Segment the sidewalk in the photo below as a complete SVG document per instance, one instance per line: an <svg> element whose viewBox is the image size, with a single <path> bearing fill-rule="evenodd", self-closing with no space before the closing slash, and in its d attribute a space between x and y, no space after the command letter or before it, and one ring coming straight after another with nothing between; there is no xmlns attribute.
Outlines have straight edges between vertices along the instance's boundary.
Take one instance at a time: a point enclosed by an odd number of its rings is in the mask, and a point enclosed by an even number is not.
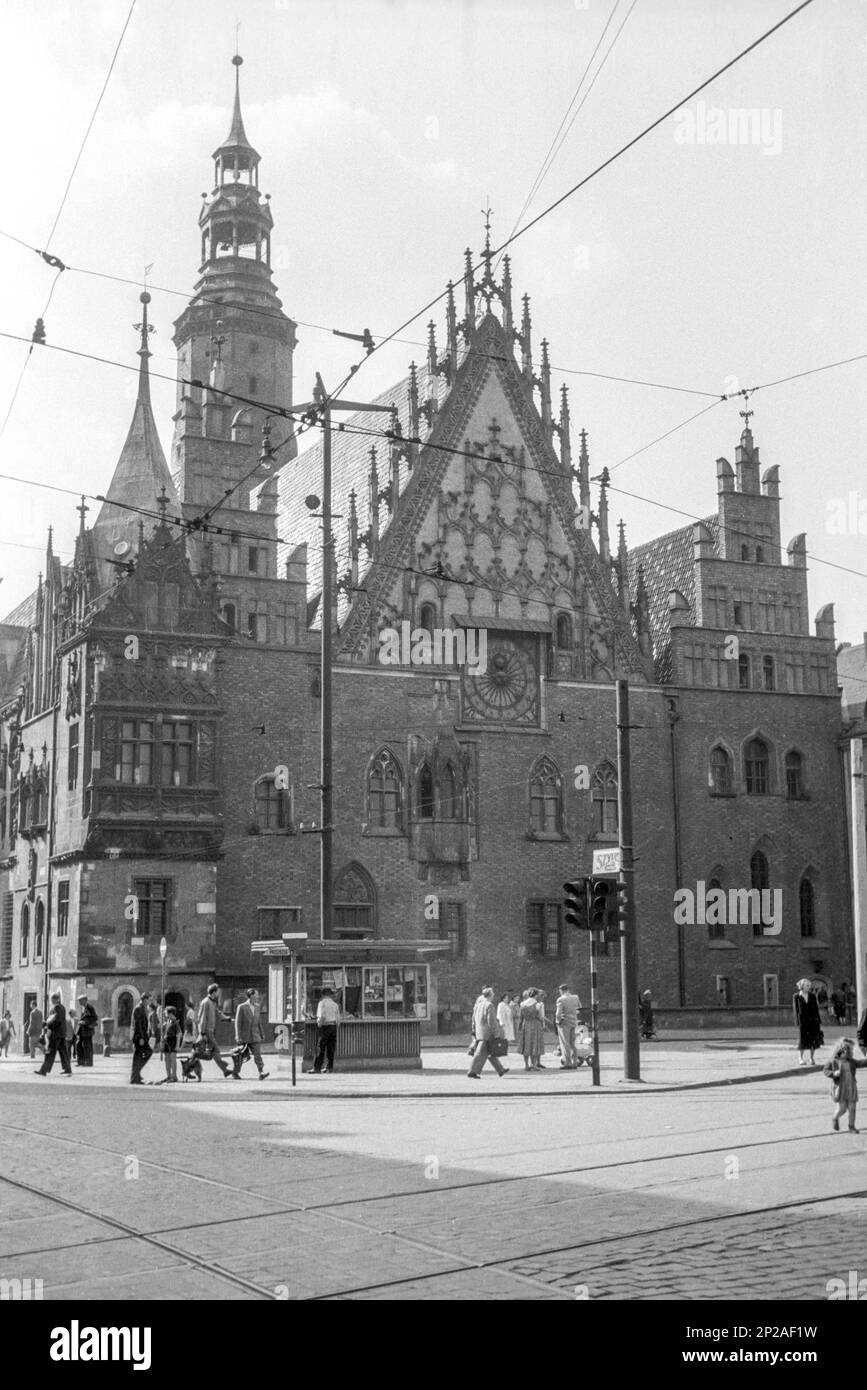
<svg viewBox="0 0 867 1390"><path fill-rule="evenodd" d="M329 1075L302 1074L298 1057L296 1097L318 1094L346 1098L383 1097L436 1098L476 1096L557 1098L565 1092L609 1095L689 1090L722 1085L744 1084L774 1078L815 1075L831 1054L835 1038L829 1038L815 1066L800 1067L791 1038L756 1042L729 1037L719 1039L703 1036L698 1040L680 1038L643 1044L640 1058L641 1082L624 1082L621 1047L606 1043L600 1048L601 1086L593 1089L589 1064L568 1072L561 1069L549 1043L542 1072L525 1072L521 1056L506 1057L507 1075L499 1079L488 1063L478 1083L467 1078L468 1057L465 1047L455 1048L456 1038L431 1040L438 1044L423 1050L423 1069L414 1071L339 1072ZM93 1069L74 1069L70 1081L60 1080L59 1063L49 1079L32 1075L38 1063L22 1058L0 1060L0 1082L14 1082L43 1088L48 1085L120 1088L129 1084L130 1055L118 1053L107 1059L97 1055ZM190 1098L219 1093L288 1095L291 1090L291 1068L288 1054L266 1054L267 1080L259 1084L254 1067L247 1062L240 1083L225 1082L211 1063L205 1063L203 1082L159 1090ZM164 1070L156 1057L147 1066L143 1079L152 1083L161 1080Z"/></svg>

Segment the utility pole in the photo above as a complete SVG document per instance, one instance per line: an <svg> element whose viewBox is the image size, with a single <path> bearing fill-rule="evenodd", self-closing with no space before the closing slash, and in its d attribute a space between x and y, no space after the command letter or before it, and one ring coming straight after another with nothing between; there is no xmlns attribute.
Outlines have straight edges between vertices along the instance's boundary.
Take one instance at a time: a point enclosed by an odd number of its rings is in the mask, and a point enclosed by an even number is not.
<svg viewBox="0 0 867 1390"><path fill-rule="evenodd" d="M867 910L867 833L865 829L864 754L864 736L860 733L851 737L849 747L850 797L850 819L852 839L853 929L854 942L856 1002L856 1021L860 1018L867 1005L867 928L865 917Z"/></svg>
<svg viewBox="0 0 867 1390"><path fill-rule="evenodd" d="M616 680L617 757L618 763L618 814L621 856L620 884L625 891L621 936L621 977L624 1080L640 1080L640 1052L638 1022L638 961L634 885L629 706L629 692L627 680Z"/></svg>
<svg viewBox="0 0 867 1390"><path fill-rule="evenodd" d="M334 598L334 544L332 530L332 411L339 411L396 414L396 407L330 398L318 371L312 401L293 407L293 411L303 412L320 420L324 432L321 513L323 531L322 556L320 692L321 698L320 742L320 771L321 821L317 832L320 836L320 940L324 942L331 934L333 903L333 695L332 687L333 645L332 613ZM339 335L365 342L363 335L343 333Z"/></svg>

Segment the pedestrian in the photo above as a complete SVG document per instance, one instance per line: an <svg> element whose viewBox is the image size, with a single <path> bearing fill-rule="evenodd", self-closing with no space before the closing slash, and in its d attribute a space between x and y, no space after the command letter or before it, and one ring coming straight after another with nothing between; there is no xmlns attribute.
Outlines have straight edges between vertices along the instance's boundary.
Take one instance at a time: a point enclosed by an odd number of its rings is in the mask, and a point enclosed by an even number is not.
<svg viewBox="0 0 867 1390"><path fill-rule="evenodd" d="M190 1001L185 1011L184 1022L184 1035L183 1039L184 1043L196 1041L197 1032L196 1012Z"/></svg>
<svg viewBox="0 0 867 1390"><path fill-rule="evenodd" d="M76 1065L83 1067L93 1067L93 1036L98 1022L95 1008L88 1000L86 995L80 995L77 1000L80 1006L78 1028L77 1032Z"/></svg>
<svg viewBox="0 0 867 1390"><path fill-rule="evenodd" d="M76 1055L77 1041L76 1043L77 1024L76 1015L74 1010L70 1008L67 1012L66 1027L66 1038L68 1054L71 1062Z"/></svg>
<svg viewBox="0 0 867 1390"><path fill-rule="evenodd" d="M312 1070L314 1074L320 1074L324 1066L326 1072L332 1073L337 1039L340 1011L331 989L327 987L322 990L316 1013L317 1035L317 1051Z"/></svg>
<svg viewBox="0 0 867 1390"><path fill-rule="evenodd" d="M836 1105L836 1109L832 1118L832 1129L839 1131L839 1119L848 1112L849 1120L848 1128L851 1133L858 1133L855 1124L858 1095L856 1070L867 1066L867 1060L856 1060L853 1054L854 1043L852 1039L843 1038L837 1044L830 1060L823 1069L825 1075L832 1079L832 1097Z"/></svg>
<svg viewBox="0 0 867 1390"><path fill-rule="evenodd" d="M67 1018L60 991L54 991L50 997L51 1008L45 1024L46 1040L44 1061L42 1067L36 1070L35 1074L44 1076L50 1073L53 1067L55 1056L59 1054L63 1076L72 1076L67 1040Z"/></svg>
<svg viewBox="0 0 867 1390"><path fill-rule="evenodd" d="M177 1083L177 1052L181 1031L177 1011L173 1006L167 1006L165 1012L165 1023L162 1037L163 1047L163 1057L166 1074L166 1083Z"/></svg>
<svg viewBox="0 0 867 1390"><path fill-rule="evenodd" d="M556 1002L555 1019L560 1047L560 1067L564 1069L578 1069L578 1055L575 1044L579 1012L581 1008L580 997L571 991L567 982L559 985L559 994Z"/></svg>
<svg viewBox="0 0 867 1390"><path fill-rule="evenodd" d="M639 996L639 1016L642 1039L649 1040L656 1036L652 1003L651 989L647 989Z"/></svg>
<svg viewBox="0 0 867 1390"><path fill-rule="evenodd" d="M514 1017L511 1005L511 995L509 991L502 995L497 1007L497 1020L508 1043L515 1044L516 1034Z"/></svg>
<svg viewBox="0 0 867 1390"><path fill-rule="evenodd" d="M133 1011L132 1018L132 1038L133 1054L130 1084L143 1085L142 1072L153 1054L149 1042L148 1003L152 996L145 990Z"/></svg>
<svg viewBox="0 0 867 1390"><path fill-rule="evenodd" d="M231 1074L228 1066L222 1057L216 1038L216 1025L218 1017L226 1017L218 1008L218 997L219 987L215 984L211 984L199 1006L197 1021L198 1036L203 1045L202 1054L203 1059L212 1059L221 1071L224 1078L228 1078Z"/></svg>
<svg viewBox="0 0 867 1390"><path fill-rule="evenodd" d="M544 1046L543 1008L538 1001L538 989L531 987L524 991L520 1007L521 1024L519 1045L526 1071L543 1069L541 1058Z"/></svg>
<svg viewBox="0 0 867 1390"><path fill-rule="evenodd" d="M155 999L151 998L148 1005L148 1040L152 1053L160 1050L162 1031L159 1009Z"/></svg>
<svg viewBox="0 0 867 1390"><path fill-rule="evenodd" d="M27 1040L30 1058L35 1060L36 1046L42 1047L44 1053L41 1040L44 1026L43 1014L34 1001L27 1022Z"/></svg>
<svg viewBox="0 0 867 1390"><path fill-rule="evenodd" d="M498 1045L501 1041L507 1046L502 1029L497 1017L497 1010L493 1001L494 990L487 985L481 991L475 1002L472 1023L472 1030L474 1042L473 1057L467 1076L478 1080L486 1061L490 1060L491 1064L498 1075L502 1076L508 1072L509 1068L504 1068L499 1059L502 1051Z"/></svg>
<svg viewBox="0 0 867 1390"><path fill-rule="evenodd" d="M845 1025L846 1021L847 1007L847 983L843 982L839 987L831 993L830 998L831 1009L835 1022L840 1025Z"/></svg>
<svg viewBox="0 0 867 1390"><path fill-rule="evenodd" d="M6 1010L0 1020L0 1053L3 1057L8 1058L8 1050L11 1040L15 1035L15 1028L10 1010Z"/></svg>
<svg viewBox="0 0 867 1390"><path fill-rule="evenodd" d="M797 982L793 1000L794 1018L799 1030L799 1038L798 1045L800 1065L806 1065L804 1053L810 1051L810 1064L815 1064L814 1054L816 1049L824 1045L824 1038L822 1030L817 996L809 979L803 978Z"/></svg>
<svg viewBox="0 0 867 1390"><path fill-rule="evenodd" d="M247 988L245 1000L238 1007L235 1018L235 1036L236 1046L233 1052L234 1070L232 1074L235 1079L239 1079L242 1062L252 1055L261 1081L270 1074L264 1070L264 1064L261 1053L261 1043L264 1039L260 1016L260 1003L258 991L254 988Z"/></svg>

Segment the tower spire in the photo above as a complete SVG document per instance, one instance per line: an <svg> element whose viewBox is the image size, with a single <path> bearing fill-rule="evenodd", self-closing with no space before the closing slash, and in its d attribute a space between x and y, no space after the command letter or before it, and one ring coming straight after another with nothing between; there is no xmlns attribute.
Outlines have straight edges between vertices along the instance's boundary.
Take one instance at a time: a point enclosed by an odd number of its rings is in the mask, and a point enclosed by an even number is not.
<svg viewBox="0 0 867 1390"><path fill-rule="evenodd" d="M148 321L148 305L151 301L151 295L144 289L139 297L143 307L141 321L133 326L140 335L140 344L137 354L140 358L140 362L137 401L143 405L150 407L150 397L148 361L151 356L148 346L148 337L156 330Z"/></svg>

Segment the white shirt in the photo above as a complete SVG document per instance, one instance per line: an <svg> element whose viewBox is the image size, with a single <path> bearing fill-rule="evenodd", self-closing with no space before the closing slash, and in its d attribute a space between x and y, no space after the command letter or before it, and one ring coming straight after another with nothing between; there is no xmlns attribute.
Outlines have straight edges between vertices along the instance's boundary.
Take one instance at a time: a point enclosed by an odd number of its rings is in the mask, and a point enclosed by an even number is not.
<svg viewBox="0 0 867 1390"><path fill-rule="evenodd" d="M340 1010L338 1005L334 999L326 995L320 1000L317 1008L316 1019L317 1025L322 1026L337 1024L340 1017Z"/></svg>
<svg viewBox="0 0 867 1390"><path fill-rule="evenodd" d="M504 1031L504 1035L508 1041L515 1042L514 1022L510 1006L506 1001L501 1001L497 1007L497 1019Z"/></svg>

